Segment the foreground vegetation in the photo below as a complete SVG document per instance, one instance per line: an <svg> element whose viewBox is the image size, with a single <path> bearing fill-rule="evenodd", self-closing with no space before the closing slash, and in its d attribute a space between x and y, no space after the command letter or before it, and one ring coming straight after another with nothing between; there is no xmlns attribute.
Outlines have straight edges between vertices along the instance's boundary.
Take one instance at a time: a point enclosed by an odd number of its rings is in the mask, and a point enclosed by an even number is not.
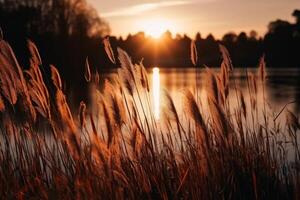
<svg viewBox="0 0 300 200"><path fill-rule="evenodd" d="M142 64L133 64L126 52L120 49L114 53L107 38L104 42L105 49L110 60L121 65L117 75L109 80L105 80L104 86L100 87L101 75L92 71L87 60L84 75L91 88L89 102L81 102L79 109L72 114L68 104L68 100L63 91L63 84L59 74L55 67L51 66L51 81L43 76L43 65L37 49L32 42L27 42L31 54L29 70L22 72L11 48L4 40L0 40L0 84L1 90L0 107L1 115L0 168L0 197L6 199L185 199L298 199L299 187L299 152L296 134L299 128L298 118L292 113L286 110L272 116L264 98L263 110L258 108L257 90L265 90L258 87L258 82L265 82L266 78L264 59L260 63L258 74L249 74L247 92L250 99L247 100L237 86L233 90L239 105L233 109L228 101L230 73L233 69L227 50L220 46L224 61L218 74L207 68L205 85L208 101L208 112L203 112L201 99L188 90L183 93L184 109L178 111L170 95L165 92L162 118L157 122L152 111L151 89L149 85L147 73ZM197 64L197 52L192 42L192 62ZM285 113L287 117L286 125L279 124L278 119ZM293 152L291 159L286 158L289 151Z"/></svg>

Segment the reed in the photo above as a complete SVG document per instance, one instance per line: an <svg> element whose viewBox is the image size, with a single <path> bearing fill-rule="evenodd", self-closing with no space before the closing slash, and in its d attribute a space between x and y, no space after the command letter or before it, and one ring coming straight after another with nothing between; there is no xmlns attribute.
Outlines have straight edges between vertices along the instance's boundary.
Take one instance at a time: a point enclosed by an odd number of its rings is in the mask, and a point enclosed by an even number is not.
<svg viewBox="0 0 300 200"><path fill-rule="evenodd" d="M182 110L177 109L171 95L166 92L164 96L165 102L163 119L156 121L152 112L151 89L149 85L147 72L142 63L134 64L126 52L118 47L116 56L107 37L104 41L104 47L111 62L118 65L114 57L119 57L120 69L114 79L104 81L104 89L98 85L102 76L92 70L87 60L83 76L92 88L92 102L81 102L77 111L71 111L68 102L68 95L64 92L61 78L57 69L51 65L51 80L47 80L42 71L43 64L37 48L32 42L28 42L31 58L29 70L22 72L11 48L0 36L0 131L0 196L4 199L158 199L297 199L299 191L299 160L298 133L300 128L298 115L286 110L286 123L283 127L276 120L283 111L272 117L266 105L262 111L257 108L258 97L256 93L259 89L257 81L266 82L267 78L265 62L261 59L258 75L247 74L248 90L241 92L238 86L234 85L238 106L233 107L228 101L230 76L233 68L229 54L225 46L220 46L223 62L219 74L207 68L205 89L207 93L208 111L204 112L203 103L188 90L184 92L184 106ZM196 65L198 61L194 42L191 46L191 61ZM260 122L258 115L264 115L264 122ZM249 92L249 101L243 96ZM293 156L287 160L290 151ZM74 113L78 113L78 117L74 117ZM262 101L267 104L264 96ZM20 113L25 116L20 119Z"/></svg>

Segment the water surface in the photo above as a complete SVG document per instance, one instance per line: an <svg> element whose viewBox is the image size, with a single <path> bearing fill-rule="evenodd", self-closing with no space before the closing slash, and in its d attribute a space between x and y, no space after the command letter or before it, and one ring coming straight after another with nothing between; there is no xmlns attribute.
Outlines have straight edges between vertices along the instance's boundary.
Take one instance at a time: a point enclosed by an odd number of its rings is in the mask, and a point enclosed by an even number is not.
<svg viewBox="0 0 300 200"><path fill-rule="evenodd" d="M266 95L265 94L268 105L274 111L278 111L287 103L295 101L293 104L289 104L288 109L298 114L300 110L300 70L295 68L267 68L267 78L265 86ZM195 92L195 87L197 84L197 89L204 102L205 100L205 69L198 69L198 73L195 68L162 68L160 71L160 83L161 87L168 91L172 96L176 102L177 106L180 106L182 92L185 88ZM234 91L235 85L243 92L246 98L248 97L248 91L246 73L256 73L257 69L253 68L249 69L236 68L232 73L230 82L231 88L231 94L229 97L232 103L236 102L236 95L232 94ZM263 99L262 89L262 85L258 84L258 99ZM218 73L219 69L212 69Z"/></svg>

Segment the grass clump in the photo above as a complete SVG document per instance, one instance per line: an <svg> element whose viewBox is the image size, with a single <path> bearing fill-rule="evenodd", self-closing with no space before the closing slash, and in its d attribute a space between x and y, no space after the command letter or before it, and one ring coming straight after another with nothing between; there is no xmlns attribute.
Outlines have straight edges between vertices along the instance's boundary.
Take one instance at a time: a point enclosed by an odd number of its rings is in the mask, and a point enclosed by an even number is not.
<svg viewBox="0 0 300 200"><path fill-rule="evenodd" d="M277 121L278 116L271 116L263 96L264 108L260 110L257 105L258 99L257 90L265 90L257 83L266 81L265 61L261 60L258 74L248 74L247 78L250 107L243 93L235 84L233 92L238 102L234 109L228 100L230 75L233 68L228 52L224 46L219 46L224 60L219 74L206 68L206 83L205 88L207 93L208 111L204 112L200 98L187 90L183 93L184 105L183 110L178 110L170 94L165 91L163 115L158 123L152 111L151 91L146 70L142 64L134 64L126 52L121 49L117 49L117 56L112 50L108 39L104 39L105 49L110 60L115 63L118 57L121 65L116 75L105 82L103 87L98 86L101 75L91 69L87 59L86 64L85 77L90 87L90 95L89 102L81 102L77 111L71 112L59 72L55 66L51 66L51 80L46 80L41 70L43 66L37 49L31 41L28 44L31 55L30 69L22 72L11 48L4 40L0 40L0 85L1 89L0 100L1 121L0 164L0 196L5 199L183 199L298 199L299 187L299 152L297 134L299 130L299 122L296 115L288 110L286 124L282 127ZM288 151L294 151L293 158L287 159ZM192 53L193 63L197 63L197 55ZM262 115L264 120L260 120L259 115Z"/></svg>

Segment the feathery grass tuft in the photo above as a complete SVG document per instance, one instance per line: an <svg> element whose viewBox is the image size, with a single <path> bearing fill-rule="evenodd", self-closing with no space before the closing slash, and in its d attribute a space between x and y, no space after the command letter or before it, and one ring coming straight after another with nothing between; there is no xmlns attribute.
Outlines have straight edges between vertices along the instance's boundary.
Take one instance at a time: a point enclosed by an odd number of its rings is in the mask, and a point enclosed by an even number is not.
<svg viewBox="0 0 300 200"><path fill-rule="evenodd" d="M264 58L260 62L258 74L247 73L247 82L248 90L243 91L230 78L233 67L228 51L224 46L220 46L223 58L220 73L208 68L205 69L206 84L203 88L207 94L207 109L202 99L188 90L184 91L182 108L178 109L173 97L166 90L162 98L165 117L155 121L150 95L152 91L148 81L148 74L142 63L133 63L127 53L121 49L117 49L121 67L113 78L99 81L104 77L91 71L87 60L83 76L91 87L90 94L92 103L81 102L79 107L73 113L69 105L70 98L63 90L60 74L54 66L50 66L52 83L46 80L40 69L42 62L35 44L29 41L28 45L31 55L29 70L22 71L9 44L0 38L0 124L1 128L0 141L0 195L2 199L94 199L100 197L104 199L297 199L299 191L299 163L300 153L298 144L299 122L298 115L286 109L286 121L284 125L276 121L285 108L274 118L269 107L265 106L267 100L265 96L261 99L258 94L260 83L265 84L266 71ZM104 41L104 48L110 60L116 64L115 58L107 37ZM192 64L197 65L196 47L192 42L191 49ZM232 89L235 90L237 105L233 105L228 96L233 95ZM264 108L259 110L261 100ZM104 88L100 85L104 80Z"/></svg>

